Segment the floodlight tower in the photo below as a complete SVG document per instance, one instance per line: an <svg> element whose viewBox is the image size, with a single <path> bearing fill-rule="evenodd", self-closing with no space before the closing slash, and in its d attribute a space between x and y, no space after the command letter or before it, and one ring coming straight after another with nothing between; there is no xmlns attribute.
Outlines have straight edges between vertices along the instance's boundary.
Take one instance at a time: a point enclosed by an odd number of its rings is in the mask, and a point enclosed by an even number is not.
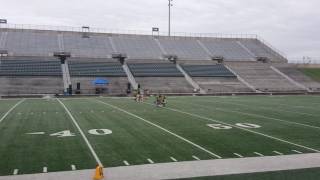
<svg viewBox="0 0 320 180"><path fill-rule="evenodd" d="M169 10L169 14L168 19L169 17L169 21L168 24L169 22L168 29L168 36L171 36L171 7L173 6L172 1L174 0L168 0L169 4L168 3Z"/></svg>

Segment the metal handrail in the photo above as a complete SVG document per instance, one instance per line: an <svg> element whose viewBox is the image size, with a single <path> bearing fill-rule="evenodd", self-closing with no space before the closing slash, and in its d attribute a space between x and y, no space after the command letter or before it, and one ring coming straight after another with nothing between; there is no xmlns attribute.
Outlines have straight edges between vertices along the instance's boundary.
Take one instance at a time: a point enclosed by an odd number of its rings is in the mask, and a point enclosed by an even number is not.
<svg viewBox="0 0 320 180"><path fill-rule="evenodd" d="M41 25L25 24L0 24L0 28L3 29L29 30L41 30L75 32L83 32L82 27L62 26ZM176 38L174 37L181 38L181 37L188 38L231 38L252 39L256 39L259 37L255 34L234 34L212 33L201 33L179 32L172 32L172 38ZM95 28L91 28L90 26L90 32L93 33L101 33L116 34L137 35L152 35L152 31L138 30L125 30L117 29ZM162 31L164 32L159 32L159 36L167 36L169 32Z"/></svg>

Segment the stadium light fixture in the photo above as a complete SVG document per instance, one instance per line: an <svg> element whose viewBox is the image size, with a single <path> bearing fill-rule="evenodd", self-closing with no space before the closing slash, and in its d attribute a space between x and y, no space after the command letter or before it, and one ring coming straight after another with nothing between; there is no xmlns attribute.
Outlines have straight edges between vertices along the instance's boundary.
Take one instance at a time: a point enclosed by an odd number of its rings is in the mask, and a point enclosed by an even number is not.
<svg viewBox="0 0 320 180"><path fill-rule="evenodd" d="M169 5L169 12L168 19L169 17L168 28L168 36L171 36L171 7L173 6L172 1L174 0L168 0L169 2L168 7Z"/></svg>

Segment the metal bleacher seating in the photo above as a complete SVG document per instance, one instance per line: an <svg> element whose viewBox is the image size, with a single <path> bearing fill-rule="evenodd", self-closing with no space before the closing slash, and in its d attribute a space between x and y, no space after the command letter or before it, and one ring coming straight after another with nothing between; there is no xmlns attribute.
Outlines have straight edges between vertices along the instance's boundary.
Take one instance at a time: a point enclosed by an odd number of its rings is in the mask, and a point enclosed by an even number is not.
<svg viewBox="0 0 320 180"><path fill-rule="evenodd" d="M147 37L140 36L142 37L134 36L114 36L113 35L112 40L115 46L117 52L127 53L129 59L159 59L161 58L163 53L162 54L161 50L152 37L145 36Z"/></svg>
<svg viewBox="0 0 320 180"><path fill-rule="evenodd" d="M71 52L72 56L77 57L82 57L101 58L105 58L111 55L111 53L115 51L112 46L109 40L108 36L96 35L91 35L84 39L81 33L63 33L63 37L64 51L69 52Z"/></svg>
<svg viewBox="0 0 320 180"><path fill-rule="evenodd" d="M192 77L237 77L231 72L223 65L217 64L219 65L182 65L183 69Z"/></svg>
<svg viewBox="0 0 320 180"><path fill-rule="evenodd" d="M18 31L10 31L5 33L6 35L5 39L6 39L3 49L7 50L14 55L21 56L52 56L51 54L59 50L59 47L57 39L57 33L55 32L46 32Z"/></svg>
<svg viewBox="0 0 320 180"><path fill-rule="evenodd" d="M181 39L175 38L177 39L163 38L159 38L159 42L166 52L166 54L172 54L177 55L179 59L190 60L210 60L210 56L199 44L196 40L197 39Z"/></svg>
<svg viewBox="0 0 320 180"><path fill-rule="evenodd" d="M227 60L236 60L240 61L242 60L246 61L251 60L255 60L252 58L254 58L248 51L239 44L237 40L217 39L204 39L200 41L209 51L212 55L213 56L221 56L225 58Z"/></svg>
<svg viewBox="0 0 320 180"><path fill-rule="evenodd" d="M61 66L60 61L46 61L26 60L3 60L1 61L0 70L0 76L62 76Z"/></svg>
<svg viewBox="0 0 320 180"><path fill-rule="evenodd" d="M70 73L71 76L75 76L82 77L80 76L87 77L105 77L103 76L110 77L126 77L126 74L123 69L120 63L99 62L85 62L69 61L69 65Z"/></svg>
<svg viewBox="0 0 320 180"><path fill-rule="evenodd" d="M168 63L141 63L133 64L129 63L128 65L131 71L135 77L183 77L183 74L178 70L174 64Z"/></svg>

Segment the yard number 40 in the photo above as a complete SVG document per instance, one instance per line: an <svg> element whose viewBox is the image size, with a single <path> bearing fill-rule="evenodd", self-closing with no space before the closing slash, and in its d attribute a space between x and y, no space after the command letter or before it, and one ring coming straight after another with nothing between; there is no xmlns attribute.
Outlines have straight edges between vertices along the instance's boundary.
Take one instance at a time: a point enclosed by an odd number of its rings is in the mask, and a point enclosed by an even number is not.
<svg viewBox="0 0 320 180"><path fill-rule="evenodd" d="M90 129L92 130L88 130L89 135L90 134L99 136L111 134L112 132L111 130L107 129ZM66 131L62 131L55 133L49 135L51 136L55 136L59 138L68 137L76 136L74 132L73 134L70 130L64 130Z"/></svg>

